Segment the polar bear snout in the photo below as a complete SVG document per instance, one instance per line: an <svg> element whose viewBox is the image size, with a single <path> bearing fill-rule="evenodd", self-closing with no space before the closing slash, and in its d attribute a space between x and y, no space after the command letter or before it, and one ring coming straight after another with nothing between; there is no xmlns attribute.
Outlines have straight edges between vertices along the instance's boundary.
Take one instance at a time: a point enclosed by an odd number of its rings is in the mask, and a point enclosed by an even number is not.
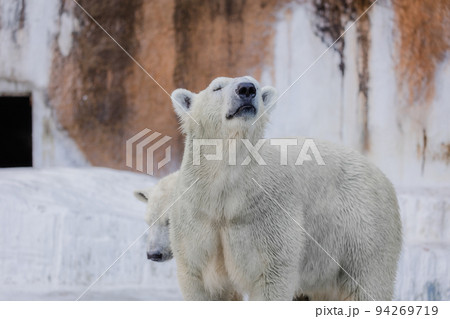
<svg viewBox="0 0 450 319"><path fill-rule="evenodd" d="M172 253L168 252L165 253L165 252L157 250L153 251L147 251L147 259L157 262L163 262L172 259Z"/></svg>
<svg viewBox="0 0 450 319"><path fill-rule="evenodd" d="M242 100L252 100L256 95L256 88L254 84L250 82L242 82L240 83L239 83L235 92Z"/></svg>
<svg viewBox="0 0 450 319"><path fill-rule="evenodd" d="M226 117L228 120L237 117L241 117L245 119L254 117L256 115L257 111L255 100L257 90L254 84L250 82L241 82L236 85L235 94L231 108L227 111Z"/></svg>
<svg viewBox="0 0 450 319"><path fill-rule="evenodd" d="M147 252L147 259L154 261L161 262L163 258L163 254L159 251L153 251L151 252Z"/></svg>
<svg viewBox="0 0 450 319"><path fill-rule="evenodd" d="M161 222L150 227L148 234L147 259L158 262L163 262L172 259L173 255L170 242L169 233L169 218L170 217L166 216L161 217L167 221L165 223L163 219L158 221ZM154 211L159 212L159 209Z"/></svg>

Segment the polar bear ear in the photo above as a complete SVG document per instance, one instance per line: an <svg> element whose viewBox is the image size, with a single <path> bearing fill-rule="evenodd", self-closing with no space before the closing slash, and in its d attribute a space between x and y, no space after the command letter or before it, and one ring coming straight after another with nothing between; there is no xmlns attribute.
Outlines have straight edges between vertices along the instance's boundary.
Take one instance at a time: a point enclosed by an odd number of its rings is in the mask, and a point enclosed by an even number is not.
<svg viewBox="0 0 450 319"><path fill-rule="evenodd" d="M138 190L134 191L134 196L139 200L146 203L148 202L148 199L149 195L147 191L143 190Z"/></svg>
<svg viewBox="0 0 450 319"><path fill-rule="evenodd" d="M266 86L261 89L262 99L266 110L272 109L275 104L277 99L277 91L275 88L268 86Z"/></svg>
<svg viewBox="0 0 450 319"><path fill-rule="evenodd" d="M176 89L171 95L172 102L174 107L175 111L179 117L183 117L190 109L192 105L193 97L194 99L195 94L185 89Z"/></svg>

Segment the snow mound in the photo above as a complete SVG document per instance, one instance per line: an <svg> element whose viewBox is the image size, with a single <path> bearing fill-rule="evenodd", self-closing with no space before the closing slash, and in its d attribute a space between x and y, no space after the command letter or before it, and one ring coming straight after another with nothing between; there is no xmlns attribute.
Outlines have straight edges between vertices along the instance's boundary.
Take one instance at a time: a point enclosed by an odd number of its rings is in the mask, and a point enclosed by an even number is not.
<svg viewBox="0 0 450 319"><path fill-rule="evenodd" d="M23 299L46 300L75 299L115 261L126 248L148 228L144 221L145 205L134 198L133 190L153 186L158 180L147 175L102 168L53 168L49 169L14 168L0 170L0 263L0 300ZM160 264L150 262L146 258L145 247L146 237L144 234L83 297L83 299L112 300L120 299L137 300L165 300L182 299L177 284L173 261Z"/></svg>

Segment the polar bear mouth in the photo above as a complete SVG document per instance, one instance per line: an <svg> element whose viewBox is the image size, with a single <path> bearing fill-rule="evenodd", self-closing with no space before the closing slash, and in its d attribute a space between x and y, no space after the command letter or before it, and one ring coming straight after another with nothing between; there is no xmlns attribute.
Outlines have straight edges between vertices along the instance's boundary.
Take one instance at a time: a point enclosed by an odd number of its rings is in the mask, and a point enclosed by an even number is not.
<svg viewBox="0 0 450 319"><path fill-rule="evenodd" d="M230 111L226 116L227 119L231 119L235 117L246 117L244 118L250 117L254 117L256 114L256 109L254 105L248 104L244 104L246 105L242 105L235 110L230 110Z"/></svg>

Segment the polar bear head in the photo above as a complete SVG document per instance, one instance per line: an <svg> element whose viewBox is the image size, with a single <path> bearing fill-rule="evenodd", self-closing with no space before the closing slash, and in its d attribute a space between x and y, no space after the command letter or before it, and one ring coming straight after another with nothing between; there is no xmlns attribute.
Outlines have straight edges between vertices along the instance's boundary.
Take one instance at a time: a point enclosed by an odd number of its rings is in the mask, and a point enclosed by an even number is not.
<svg viewBox="0 0 450 319"><path fill-rule="evenodd" d="M261 87L255 79L249 76L234 78L220 77L213 80L207 88L197 94L184 89L177 89L171 95L175 110L180 119L184 133L193 138L262 138L268 117L266 111L271 109L276 100L276 90L271 87Z"/></svg>
<svg viewBox="0 0 450 319"><path fill-rule="evenodd" d="M136 198L146 203L147 207L145 219L149 226L148 237L147 258L153 261L161 262L169 260L173 257L169 234L170 212L170 208L172 204L172 195L175 190L175 185L178 172L176 172L161 179L156 186L146 190L138 190L134 192Z"/></svg>

